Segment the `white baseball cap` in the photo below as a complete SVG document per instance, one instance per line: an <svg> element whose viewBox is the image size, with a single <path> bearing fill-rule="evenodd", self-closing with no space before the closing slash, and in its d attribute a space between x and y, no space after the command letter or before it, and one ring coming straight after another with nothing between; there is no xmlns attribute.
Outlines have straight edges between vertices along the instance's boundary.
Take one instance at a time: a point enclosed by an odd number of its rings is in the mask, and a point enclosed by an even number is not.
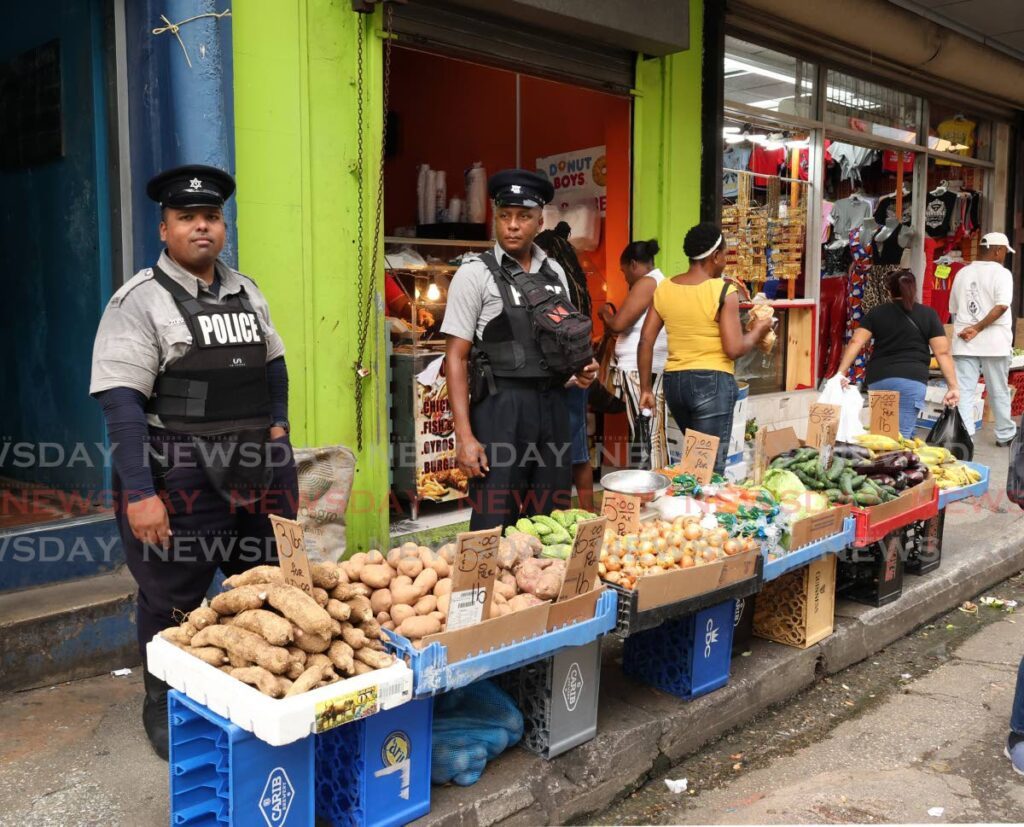
<svg viewBox="0 0 1024 827"><path fill-rule="evenodd" d="M1014 251L1009 242L1008 238L1005 234L997 232L992 232L985 235L980 241L981 246L988 248L997 247L1005 247L1009 253L1013 254Z"/></svg>

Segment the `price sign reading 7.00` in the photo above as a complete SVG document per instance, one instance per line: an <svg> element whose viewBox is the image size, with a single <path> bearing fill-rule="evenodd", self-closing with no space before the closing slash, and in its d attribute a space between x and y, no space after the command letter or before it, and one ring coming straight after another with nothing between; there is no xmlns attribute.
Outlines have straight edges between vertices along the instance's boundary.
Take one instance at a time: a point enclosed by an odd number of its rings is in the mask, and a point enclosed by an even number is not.
<svg viewBox="0 0 1024 827"><path fill-rule="evenodd" d="M687 428L684 437L684 451L681 464L682 472L691 474L702 484L707 484L711 481L720 441L719 437L706 434Z"/></svg>
<svg viewBox="0 0 1024 827"><path fill-rule="evenodd" d="M870 423L870 433L891 437L895 439L899 439L899 409L900 395L898 391L869 391Z"/></svg>

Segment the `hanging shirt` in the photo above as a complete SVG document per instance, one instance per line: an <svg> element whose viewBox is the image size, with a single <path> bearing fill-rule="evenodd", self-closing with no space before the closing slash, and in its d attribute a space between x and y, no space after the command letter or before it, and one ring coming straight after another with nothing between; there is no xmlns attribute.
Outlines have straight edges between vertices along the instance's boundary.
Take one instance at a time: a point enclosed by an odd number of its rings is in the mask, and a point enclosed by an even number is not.
<svg viewBox="0 0 1024 827"><path fill-rule="evenodd" d="M804 181L808 180L809 168L809 147L799 149L799 179ZM826 165L833 162L833 159L830 150L832 142L826 139L824 145L824 158Z"/></svg>
<svg viewBox="0 0 1024 827"><path fill-rule="evenodd" d="M965 328L977 324L997 305L1012 307L1013 287L1013 277L1010 271L998 263L989 261L975 261L960 270L951 291L949 306L954 325L953 356L1010 356L1012 348L1012 334L1011 313L1009 309L968 343L958 335Z"/></svg>
<svg viewBox="0 0 1024 827"><path fill-rule="evenodd" d="M755 145L752 154L752 158L750 166L751 171L763 175L779 176L781 167L786 163L786 149L768 150L759 145Z"/></svg>
<svg viewBox="0 0 1024 827"><path fill-rule="evenodd" d="M889 221L896 218L896 201L895 196L887 196L879 200L878 206L874 214L874 219L879 225L884 225ZM904 195L903 200L903 212L901 223L909 225L912 220L911 199L909 195Z"/></svg>
<svg viewBox="0 0 1024 827"><path fill-rule="evenodd" d="M830 147L830 153L833 160L840 166L841 180L861 181L860 169L871 162L878 151L841 142L833 142Z"/></svg>
<svg viewBox="0 0 1024 827"><path fill-rule="evenodd" d="M882 162L882 167L885 172L897 173L899 156L896 150L887 150L883 153ZM915 153L908 151L903 151L904 161L903 167L905 175L911 175L915 160Z"/></svg>
<svg viewBox="0 0 1024 827"><path fill-rule="evenodd" d="M939 138L949 142L953 146L963 146L962 150L950 148L945 151L973 158L973 151L975 142L974 135L976 123L964 118L952 118L944 121L939 124L936 131ZM934 160L937 166L959 166L954 162L939 158Z"/></svg>
<svg viewBox="0 0 1024 827"><path fill-rule="evenodd" d="M723 168L729 170L747 170L752 152L751 148L737 145L726 146L723 152ZM723 172L723 197L732 198L738 196L738 174L734 172Z"/></svg>
<svg viewBox="0 0 1024 827"><path fill-rule="evenodd" d="M958 197L955 192L947 191L938 195L929 194L926 203L925 216L926 234L932 238L943 238L950 234L951 226L958 203Z"/></svg>
<svg viewBox="0 0 1024 827"><path fill-rule="evenodd" d="M831 220L836 238L848 239L851 230L865 219L872 215L872 208L870 202L863 198L851 196L837 201L833 206L831 214Z"/></svg>

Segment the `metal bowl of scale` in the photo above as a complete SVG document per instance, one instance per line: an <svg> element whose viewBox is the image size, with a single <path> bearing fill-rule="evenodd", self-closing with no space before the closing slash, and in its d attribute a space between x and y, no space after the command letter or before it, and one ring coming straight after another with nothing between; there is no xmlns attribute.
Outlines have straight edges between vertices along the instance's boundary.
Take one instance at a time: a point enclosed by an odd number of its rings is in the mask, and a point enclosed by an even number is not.
<svg viewBox="0 0 1024 827"><path fill-rule="evenodd" d="M642 503L649 503L665 492L670 487L671 482L666 476L651 471L639 470L622 470L603 475L600 481L602 488L607 491L638 497Z"/></svg>

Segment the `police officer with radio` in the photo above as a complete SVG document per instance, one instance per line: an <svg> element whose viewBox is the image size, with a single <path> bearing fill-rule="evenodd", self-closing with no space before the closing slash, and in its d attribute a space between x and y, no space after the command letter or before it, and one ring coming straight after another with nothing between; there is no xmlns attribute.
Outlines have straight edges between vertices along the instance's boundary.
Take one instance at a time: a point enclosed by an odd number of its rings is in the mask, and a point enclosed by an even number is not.
<svg viewBox="0 0 1024 827"><path fill-rule="evenodd" d="M145 666L147 642L201 604L218 568L228 576L277 558L269 514L295 517L298 496L296 472L288 439L288 382L283 343L272 325L267 303L256 284L218 259L227 236L222 207L235 188L233 177L218 168L193 165L167 170L149 181L146 194L161 206L160 236L165 248L155 265L136 274L115 293L102 316L94 346L90 393L101 403L111 444L117 518L127 564L138 584L137 611L138 640ZM144 669L143 725L156 753L167 759L167 685Z"/></svg>
<svg viewBox="0 0 1024 827"><path fill-rule="evenodd" d="M458 467L469 477L472 530L512 524L521 516L571 507L572 473L567 387L589 387L598 372L591 345L591 321L570 304L565 272L533 242L543 225L542 209L555 195L549 180L531 171L512 169L493 175L488 184L493 204L495 247L464 260L450 284L442 331L446 336L446 378L454 418Z"/></svg>

